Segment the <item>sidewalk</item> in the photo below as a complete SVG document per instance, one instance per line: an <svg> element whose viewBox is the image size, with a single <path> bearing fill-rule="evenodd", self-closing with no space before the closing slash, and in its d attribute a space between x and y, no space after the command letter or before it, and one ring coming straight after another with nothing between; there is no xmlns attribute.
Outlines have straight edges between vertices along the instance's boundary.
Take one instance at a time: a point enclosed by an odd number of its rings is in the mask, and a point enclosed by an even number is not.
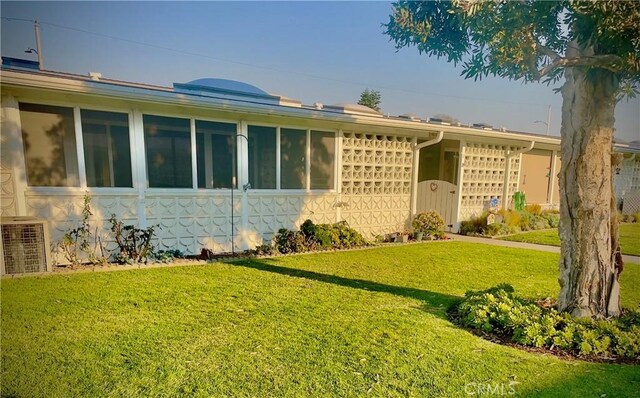
<svg viewBox="0 0 640 398"><path fill-rule="evenodd" d="M480 243L498 246L516 248L536 250L555 253L560 253L560 247L554 246L536 244L520 242L507 241L496 239L477 237L468 236L446 233L447 237L454 241L459 241L475 243ZM640 264L640 256L624 255L622 256L624 263L631 263Z"/></svg>

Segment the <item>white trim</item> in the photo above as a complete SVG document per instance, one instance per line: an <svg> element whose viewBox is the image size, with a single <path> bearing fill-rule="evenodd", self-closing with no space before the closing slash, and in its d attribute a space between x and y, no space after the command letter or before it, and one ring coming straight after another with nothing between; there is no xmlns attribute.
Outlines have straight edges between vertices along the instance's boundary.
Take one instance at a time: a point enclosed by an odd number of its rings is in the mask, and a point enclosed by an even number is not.
<svg viewBox="0 0 640 398"><path fill-rule="evenodd" d="M248 146L249 148L248 140L249 139L248 132L248 123L242 119L237 125L236 148L237 168L236 173L238 176L238 180L239 186L243 186L248 183L252 183L249 180L249 155ZM242 135L248 138L245 139L237 135Z"/></svg>
<svg viewBox="0 0 640 398"><path fill-rule="evenodd" d="M146 203L145 192L148 186L148 184L146 150L144 136L144 132L143 113L138 110L134 110L132 123L130 126L130 136L133 140L132 153L132 157L136 159L136 171L133 184L136 188L138 192L137 211L139 228L147 228L146 212Z"/></svg>
<svg viewBox="0 0 640 398"><path fill-rule="evenodd" d="M440 130L436 138L417 144L417 136L414 140L412 145L414 161L413 163L413 167L416 171L412 177L412 187L410 201L410 212L412 216L416 214L417 208L418 177L419 159L419 153L421 149L430 146L437 144L441 142L444 136L444 131Z"/></svg>
<svg viewBox="0 0 640 398"><path fill-rule="evenodd" d="M191 117L190 122L190 145L191 157L192 179L192 189L198 189L197 162L196 137L196 130L195 119ZM207 186L206 179L205 181L205 187ZM205 157L206 160L206 154Z"/></svg>
<svg viewBox="0 0 640 398"><path fill-rule="evenodd" d="M281 131L281 127L276 125L276 157L275 155L276 161L275 169L276 177L276 184L275 189L278 190L282 189L281 186Z"/></svg>
<svg viewBox="0 0 640 398"><path fill-rule="evenodd" d="M464 180L464 161L467 144L467 140L459 140L459 175L457 187L456 200L456 218L454 224L453 231L459 231L461 220L461 211L462 191Z"/></svg>
<svg viewBox="0 0 640 398"><path fill-rule="evenodd" d="M396 129L407 129L406 134L426 133L444 129L450 134L461 134L472 137L495 138L500 140L531 141L531 135L519 133L483 130L466 127L436 125L429 123L361 115L344 114L322 110L261 103L254 101L235 100L212 97L197 96L175 92L169 88L139 87L106 81L96 82L76 76L72 78L47 75L40 73L3 70L1 78L3 87L22 87L65 91L71 93L99 95L116 99L174 105L178 103L191 107L228 112L273 116L276 110L278 117L287 117L302 118L308 120L314 118L319 122L332 123L346 123L350 125L360 124L361 128L370 129L362 125ZM560 137L535 136L537 142L559 145Z"/></svg>
<svg viewBox="0 0 640 398"><path fill-rule="evenodd" d="M307 128L306 132L305 155L305 190L310 192L311 188L311 130Z"/></svg>
<svg viewBox="0 0 640 398"><path fill-rule="evenodd" d="M84 145L82 129L82 123L81 116L80 107L77 106L73 108L74 125L74 129L76 144L76 151L78 172L78 176L79 184L80 188L86 189L87 187L86 169L84 151Z"/></svg>

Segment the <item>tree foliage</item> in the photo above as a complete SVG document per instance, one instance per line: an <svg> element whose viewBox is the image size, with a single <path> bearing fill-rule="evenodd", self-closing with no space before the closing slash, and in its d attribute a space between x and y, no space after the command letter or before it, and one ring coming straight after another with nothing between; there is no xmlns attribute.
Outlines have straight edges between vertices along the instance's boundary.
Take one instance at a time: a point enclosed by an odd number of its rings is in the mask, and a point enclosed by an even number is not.
<svg viewBox="0 0 640 398"><path fill-rule="evenodd" d="M394 4L394 9L386 28L385 34L389 35L397 48L416 46L419 52L431 56L442 57L453 63L462 65L462 75L466 78L480 79L489 75L529 82L533 81L556 82L563 76L565 67L580 66L591 68L603 68L616 74L629 94L629 88L640 81L640 2L632 1L498 1L459 0L451 2L437 1L400 1Z"/></svg>
<svg viewBox="0 0 640 398"><path fill-rule="evenodd" d="M366 106L379 112L380 111L381 95L379 91L373 90L369 90L367 87L361 94L358 104L361 105Z"/></svg>

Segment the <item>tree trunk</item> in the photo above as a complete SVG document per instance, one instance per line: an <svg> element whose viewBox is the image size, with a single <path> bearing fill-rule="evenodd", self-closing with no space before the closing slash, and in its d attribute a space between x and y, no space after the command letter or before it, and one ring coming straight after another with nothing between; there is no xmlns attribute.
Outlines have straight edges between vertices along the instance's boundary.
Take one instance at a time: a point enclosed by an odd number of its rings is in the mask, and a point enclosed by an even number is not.
<svg viewBox="0 0 640 398"><path fill-rule="evenodd" d="M566 81L561 90L563 98L561 135L560 206L560 221L559 232L561 241L559 310L568 312L577 317L597 317L616 316L620 313L618 274L613 260L612 235L617 237L617 224L611 222L612 183L611 162L615 96L619 83L616 75L603 69L587 70L576 67L565 69Z"/></svg>

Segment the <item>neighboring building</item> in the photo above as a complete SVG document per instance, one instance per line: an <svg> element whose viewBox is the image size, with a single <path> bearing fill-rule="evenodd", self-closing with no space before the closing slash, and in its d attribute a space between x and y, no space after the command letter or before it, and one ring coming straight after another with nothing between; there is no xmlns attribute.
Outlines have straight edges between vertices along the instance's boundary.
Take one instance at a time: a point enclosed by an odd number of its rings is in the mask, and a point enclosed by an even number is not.
<svg viewBox="0 0 640 398"><path fill-rule="evenodd" d="M559 138L522 133L427 122L410 116L388 117L360 105L307 106L289 98L273 95L247 84L217 79L203 79L169 88L104 79L98 73L86 76L38 70L37 64L4 59L2 71L2 148L1 175L3 216L32 216L48 220L53 241L78 222L84 194L88 192L93 197L94 219L106 228L111 213L127 223L143 226L159 224L158 246L197 254L201 248L230 252L233 239L235 249L247 249L267 240L280 228L297 228L307 217L320 224L344 220L368 236L406 229L413 213L433 208L443 214L450 229L456 230L461 221L484 210L491 198L511 197L518 190L525 192L529 202L551 207L558 205ZM623 192L638 190L639 159L625 161ZM640 149L622 145L618 149L635 155Z"/></svg>

